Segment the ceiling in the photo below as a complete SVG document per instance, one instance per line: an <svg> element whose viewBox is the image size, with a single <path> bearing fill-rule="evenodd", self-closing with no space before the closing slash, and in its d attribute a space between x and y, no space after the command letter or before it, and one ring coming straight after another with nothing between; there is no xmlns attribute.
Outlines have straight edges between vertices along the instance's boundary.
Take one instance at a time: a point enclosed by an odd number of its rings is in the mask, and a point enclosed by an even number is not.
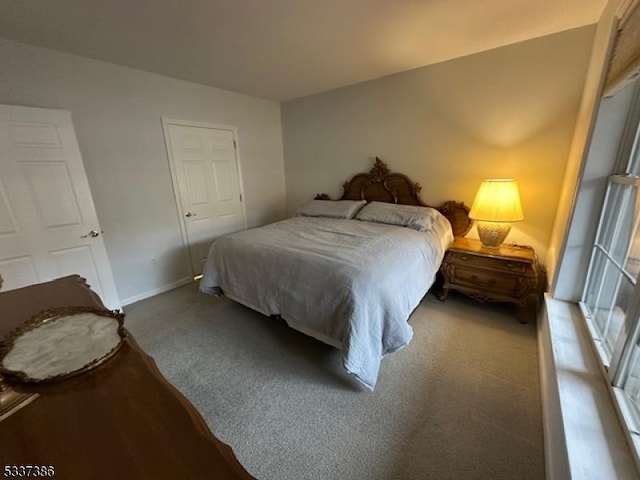
<svg viewBox="0 0 640 480"><path fill-rule="evenodd" d="M296 98L557 32L597 22L607 0L113 0L103 1L71 0L0 0L0 37L58 50L276 101Z"/></svg>

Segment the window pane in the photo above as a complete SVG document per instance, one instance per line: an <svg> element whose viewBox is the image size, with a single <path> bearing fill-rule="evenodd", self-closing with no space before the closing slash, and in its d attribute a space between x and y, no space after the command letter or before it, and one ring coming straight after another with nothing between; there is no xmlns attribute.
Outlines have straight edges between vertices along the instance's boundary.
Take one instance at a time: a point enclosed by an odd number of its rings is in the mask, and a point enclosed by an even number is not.
<svg viewBox="0 0 640 480"><path fill-rule="evenodd" d="M629 160L629 164L626 173L637 176L640 175L640 127L636 131L634 142L632 147L631 154Z"/></svg>
<svg viewBox="0 0 640 480"><path fill-rule="evenodd" d="M634 278L637 278L640 273L640 230L638 227L638 221L640 218L640 206L638 203L638 199L636 199L635 208L635 219L631 234L631 239L627 255L624 266L626 271Z"/></svg>
<svg viewBox="0 0 640 480"><path fill-rule="evenodd" d="M633 295L634 285L622 272L622 271L600 252L596 249L592 273L586 292L584 301L590 314L590 322L596 334L594 339L599 342L607 363L611 361L611 356L615 348L618 337L623 330L627 312Z"/></svg>
<svg viewBox="0 0 640 480"><path fill-rule="evenodd" d="M637 342L632 346L633 350L631 357L628 376L624 386L624 391L632 402L636 410L640 409L640 347Z"/></svg>
<svg viewBox="0 0 640 480"><path fill-rule="evenodd" d="M609 254L615 261L622 265L625 264L636 225L637 199L637 187L633 184L627 184L611 183L607 199L605 211L603 213L603 223L599 233L598 242Z"/></svg>
<svg viewBox="0 0 640 480"><path fill-rule="evenodd" d="M585 291L583 301L586 305L592 317L598 309L597 303L599 299L600 290L602 285L602 279L604 276L604 272L607 261L606 256L600 251L594 248L593 257L593 263L591 267L589 279Z"/></svg>
<svg viewBox="0 0 640 480"><path fill-rule="evenodd" d="M602 224L597 239L597 243L605 247L606 250L609 251L614 236L616 231L617 221L617 216L615 213L619 211L622 207L622 189L620 184L610 183L604 208L602 214Z"/></svg>

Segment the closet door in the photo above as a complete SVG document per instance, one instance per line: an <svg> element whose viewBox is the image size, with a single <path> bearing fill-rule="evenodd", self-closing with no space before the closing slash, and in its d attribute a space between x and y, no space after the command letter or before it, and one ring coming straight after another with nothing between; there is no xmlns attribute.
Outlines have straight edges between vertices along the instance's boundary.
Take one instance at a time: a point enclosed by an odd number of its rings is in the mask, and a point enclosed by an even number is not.
<svg viewBox="0 0 640 480"><path fill-rule="evenodd" d="M165 135L178 206L181 213L184 238L188 247L194 276L201 274L208 252L213 241L220 236L246 228L246 218L243 201L241 179L234 128L167 120L164 120Z"/></svg>

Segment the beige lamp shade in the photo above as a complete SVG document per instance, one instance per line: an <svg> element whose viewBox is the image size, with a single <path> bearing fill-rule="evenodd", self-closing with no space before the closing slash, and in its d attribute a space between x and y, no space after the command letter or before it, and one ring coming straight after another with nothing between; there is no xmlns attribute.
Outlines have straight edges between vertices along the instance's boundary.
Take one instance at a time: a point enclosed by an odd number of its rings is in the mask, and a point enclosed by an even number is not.
<svg viewBox="0 0 640 480"><path fill-rule="evenodd" d="M498 247L503 242L510 230L510 222L520 221L524 219L517 181L510 179L490 179L482 182L477 192L469 214L470 218L478 221L478 235L484 246L493 248Z"/></svg>
<svg viewBox="0 0 640 480"><path fill-rule="evenodd" d="M471 219L483 221L510 222L520 221L524 219L517 181L512 179L490 179L482 182L477 192L471 209L469 215Z"/></svg>

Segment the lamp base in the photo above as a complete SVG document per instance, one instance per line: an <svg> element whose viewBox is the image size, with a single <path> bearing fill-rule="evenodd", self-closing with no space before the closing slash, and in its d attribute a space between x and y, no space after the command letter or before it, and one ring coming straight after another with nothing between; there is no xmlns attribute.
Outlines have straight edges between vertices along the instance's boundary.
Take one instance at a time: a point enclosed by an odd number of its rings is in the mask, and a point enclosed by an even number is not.
<svg viewBox="0 0 640 480"><path fill-rule="evenodd" d="M490 248L498 248L503 243L511 228L510 224L505 222L488 222L478 221L477 228L479 238L483 246Z"/></svg>

